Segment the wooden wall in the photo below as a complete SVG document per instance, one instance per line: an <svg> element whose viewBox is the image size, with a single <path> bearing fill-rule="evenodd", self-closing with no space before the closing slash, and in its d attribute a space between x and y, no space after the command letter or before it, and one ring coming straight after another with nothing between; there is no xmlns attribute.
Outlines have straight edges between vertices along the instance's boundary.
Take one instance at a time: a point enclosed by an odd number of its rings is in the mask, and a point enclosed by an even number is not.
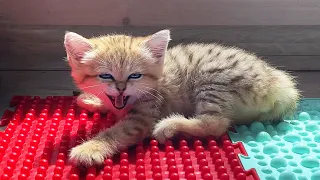
<svg viewBox="0 0 320 180"><path fill-rule="evenodd" d="M15 94L34 95L62 95L70 94L74 88L69 73L69 69L62 59L65 55L63 47L63 36L66 30L73 31L88 37L110 33L123 33L135 35L146 35L165 28L172 29L172 44L194 42L217 42L227 45L237 46L255 52L267 61L280 68L291 72L298 77L299 86L306 97L320 97L320 86L317 80L320 75L320 0L306 0L302 1L290 0L175 0L168 1L158 0L97 0L93 2L85 0L70 0L66 1L58 0L29 0L27 4L16 1L0 0L0 100L2 104Z"/></svg>
<svg viewBox="0 0 320 180"><path fill-rule="evenodd" d="M311 25L320 24L320 13L319 8L320 2L316 0L217 0L144 0L97 0L93 1L87 0L29 0L26 2L11 0L0 0L0 12L3 19L9 21L14 24L43 25L89 25L112 26L120 26L124 24L135 26L165 26L169 25L174 26L219 25Z"/></svg>

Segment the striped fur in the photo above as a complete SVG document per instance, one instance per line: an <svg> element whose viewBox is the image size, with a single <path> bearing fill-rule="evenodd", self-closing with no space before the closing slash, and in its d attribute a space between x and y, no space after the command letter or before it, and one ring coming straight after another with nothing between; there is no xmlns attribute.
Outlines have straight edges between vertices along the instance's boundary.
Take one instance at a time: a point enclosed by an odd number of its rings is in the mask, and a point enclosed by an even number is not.
<svg viewBox="0 0 320 180"><path fill-rule="evenodd" d="M167 139L172 137L178 133L183 133L194 136L219 136L226 132L230 124L245 124L255 121L277 120L295 111L300 94L292 76L271 66L253 54L237 48L223 46L216 44L197 44L179 45L167 50L167 46L170 39L170 34L168 29L146 37L135 37L123 35L110 35L89 39L84 38L79 35L67 33L65 39L65 45L69 63L72 68L72 75L77 85L84 93L79 97L78 104L92 111L100 111L111 110L123 120L111 128L101 132L95 137L72 149L69 157L78 163L89 165L102 163L105 157L111 156L121 149L133 145L147 137L153 136L162 143ZM132 97L131 107L120 111L113 108L105 94L116 94L115 85L118 81L127 82L126 93ZM97 79L98 74L106 72L114 74L115 81L102 82ZM143 73L143 77L135 81L126 81L129 74L136 72Z"/></svg>

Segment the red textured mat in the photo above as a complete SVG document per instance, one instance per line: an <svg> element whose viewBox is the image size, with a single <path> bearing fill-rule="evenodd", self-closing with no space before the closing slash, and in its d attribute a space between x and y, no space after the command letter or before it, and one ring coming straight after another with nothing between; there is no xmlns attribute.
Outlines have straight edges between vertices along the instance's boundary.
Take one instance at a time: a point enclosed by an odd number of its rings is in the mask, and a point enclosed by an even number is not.
<svg viewBox="0 0 320 180"><path fill-rule="evenodd" d="M232 180L259 179L254 170L248 171L244 171L237 155L238 153L246 154L241 143L232 145L227 135L226 135L217 140L213 138L186 140L182 138L168 142L164 145L159 145L156 140L147 140L127 150L112 158L105 161L104 167L91 167L87 169L82 169L71 166L68 162L68 154L70 149L92 135L98 132L100 128L110 127L114 123L112 115L93 114L89 114L84 110L74 105L74 101L75 97L69 96L56 96L43 99L39 97L21 96L14 96L11 101L10 106L17 106L14 112L7 110L0 121L2 125L8 124L8 128L0 135L0 180L67 180L88 179L86 180L103 179L113 179L128 180L135 179L139 180L148 179L160 180L161 179L169 179L173 180L184 179L190 180L201 179L207 180L211 179Z"/></svg>

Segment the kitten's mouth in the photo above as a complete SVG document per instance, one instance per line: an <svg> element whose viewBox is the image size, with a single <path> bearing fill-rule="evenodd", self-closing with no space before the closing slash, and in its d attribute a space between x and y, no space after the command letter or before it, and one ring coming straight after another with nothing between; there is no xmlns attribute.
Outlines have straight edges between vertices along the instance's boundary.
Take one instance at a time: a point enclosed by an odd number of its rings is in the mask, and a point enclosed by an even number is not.
<svg viewBox="0 0 320 180"><path fill-rule="evenodd" d="M107 95L110 100L115 108L119 109L123 109L125 107L128 100L130 96L124 96L121 94L118 96L113 96Z"/></svg>

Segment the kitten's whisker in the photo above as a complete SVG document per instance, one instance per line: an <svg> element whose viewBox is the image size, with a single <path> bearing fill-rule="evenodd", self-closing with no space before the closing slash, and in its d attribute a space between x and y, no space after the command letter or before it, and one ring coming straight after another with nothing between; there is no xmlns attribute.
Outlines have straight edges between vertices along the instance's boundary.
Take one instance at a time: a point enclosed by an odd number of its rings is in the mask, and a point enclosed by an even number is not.
<svg viewBox="0 0 320 180"><path fill-rule="evenodd" d="M155 95L148 91L142 90L144 91L151 95L155 97L161 102L163 101L166 102L161 93L157 90L156 89L145 86L142 87L147 88L151 90L156 91L154 92L158 94L155 94Z"/></svg>
<svg viewBox="0 0 320 180"><path fill-rule="evenodd" d="M95 96L99 97L101 94L105 93L105 92L101 90L100 93L97 93L99 94Z"/></svg>
<svg viewBox="0 0 320 180"><path fill-rule="evenodd" d="M158 94L160 96L162 96L161 92L153 88L147 87L149 86L145 86L143 87L151 90Z"/></svg>
<svg viewBox="0 0 320 180"><path fill-rule="evenodd" d="M104 83L99 83L99 84L88 86L82 88L82 89L86 89L98 86ZM74 101L73 99L73 103L72 101L71 105L75 104L76 100L77 102L77 97ZM81 94L82 94L82 93L81 92ZM94 93L94 95L95 95L95 94Z"/></svg>
<svg viewBox="0 0 320 180"><path fill-rule="evenodd" d="M139 82L138 84L144 85L144 87L155 91L160 94L161 94L160 91L154 88L152 88L148 86L145 86L150 84L142 83Z"/></svg>
<svg viewBox="0 0 320 180"><path fill-rule="evenodd" d="M88 86L81 88L84 89L85 89L98 86L104 83L99 83L99 84Z"/></svg>
<svg viewBox="0 0 320 180"><path fill-rule="evenodd" d="M155 105L158 112L161 112L159 108L160 107L156 105L158 104L159 106L160 104L159 105L157 101L154 102L157 103L153 105ZM141 90L137 89L139 92L142 92L144 96L148 96L145 94L146 90L145 92ZM141 104L141 99L140 102ZM151 110L150 111L152 114Z"/></svg>
<svg viewBox="0 0 320 180"><path fill-rule="evenodd" d="M157 99L155 100L159 100L157 101L162 102L163 100L162 96L160 99L160 97L153 94L147 91L143 90L140 91L147 93L155 98Z"/></svg>
<svg viewBox="0 0 320 180"><path fill-rule="evenodd" d="M98 94L94 93L90 93L94 95L95 95L98 99L100 95L104 93L104 91L100 90L102 91L98 92Z"/></svg>
<svg viewBox="0 0 320 180"><path fill-rule="evenodd" d="M89 93L93 95L95 95L98 99L99 97L103 92L104 94L104 91L100 91L98 94L94 93ZM70 105L72 105L76 103L77 99L77 98L74 100L73 101ZM82 94L82 93L81 92L81 94Z"/></svg>
<svg viewBox="0 0 320 180"><path fill-rule="evenodd" d="M138 89L137 89L140 94L141 92L143 96L144 95L143 92L142 92ZM138 98L139 102L142 103L141 98Z"/></svg>
<svg viewBox="0 0 320 180"><path fill-rule="evenodd" d="M75 103L77 100L77 98L75 98L70 105L70 106L74 104L75 104Z"/></svg>

